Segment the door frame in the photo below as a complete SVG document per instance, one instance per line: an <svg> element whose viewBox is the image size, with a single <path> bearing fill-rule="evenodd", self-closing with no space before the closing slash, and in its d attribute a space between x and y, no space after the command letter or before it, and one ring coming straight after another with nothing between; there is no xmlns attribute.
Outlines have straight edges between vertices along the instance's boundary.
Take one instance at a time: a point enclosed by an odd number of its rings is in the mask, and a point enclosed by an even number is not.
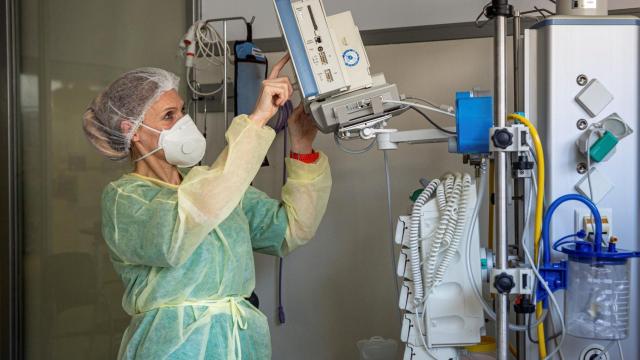
<svg viewBox="0 0 640 360"><path fill-rule="evenodd" d="M0 314L0 353L8 359L24 359L23 334L23 299L22 234L21 227L22 221L20 155L20 140L18 116L19 112L18 105L19 87L18 80L19 68L18 0L2 0L0 11L0 158Z"/></svg>

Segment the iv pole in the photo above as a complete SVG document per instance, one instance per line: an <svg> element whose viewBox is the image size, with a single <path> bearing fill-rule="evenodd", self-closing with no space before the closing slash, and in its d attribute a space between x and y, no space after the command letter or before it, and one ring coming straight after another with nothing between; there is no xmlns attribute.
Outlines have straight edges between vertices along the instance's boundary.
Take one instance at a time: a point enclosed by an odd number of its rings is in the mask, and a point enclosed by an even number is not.
<svg viewBox="0 0 640 360"><path fill-rule="evenodd" d="M506 126L507 108L507 72L506 58L507 18L513 16L513 8L508 4L508 0L492 0L492 4L487 10L487 15L495 20L494 53L494 126L502 128ZM495 161L495 206L496 264L495 270L507 270L509 266L508 262L507 201L507 175L508 161L506 152L497 151L493 153ZM502 360L509 360L509 293L496 293L496 315L497 359Z"/></svg>

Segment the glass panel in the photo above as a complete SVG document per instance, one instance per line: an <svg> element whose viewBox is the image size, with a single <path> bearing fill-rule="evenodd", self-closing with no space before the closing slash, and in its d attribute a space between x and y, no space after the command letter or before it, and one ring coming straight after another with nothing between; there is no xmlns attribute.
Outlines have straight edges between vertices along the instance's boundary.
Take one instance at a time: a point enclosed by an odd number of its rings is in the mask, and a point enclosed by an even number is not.
<svg viewBox="0 0 640 360"><path fill-rule="evenodd" d="M182 61L176 54L178 41L186 28L186 3L181 1L128 0L22 0L21 5L21 118L25 232L25 318L27 359L112 359L116 356L121 337L129 319L121 307L122 286L111 265L100 227L100 194L105 185L131 169L129 162L117 163L104 159L94 150L84 136L81 125L82 114L93 97L118 75L130 69L143 66L161 67L182 75Z"/></svg>

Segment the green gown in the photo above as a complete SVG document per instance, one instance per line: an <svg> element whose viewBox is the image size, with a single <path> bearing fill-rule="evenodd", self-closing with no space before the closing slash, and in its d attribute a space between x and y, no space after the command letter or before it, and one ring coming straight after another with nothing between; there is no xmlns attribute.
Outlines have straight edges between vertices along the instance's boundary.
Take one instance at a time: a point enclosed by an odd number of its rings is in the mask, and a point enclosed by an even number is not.
<svg viewBox="0 0 640 360"><path fill-rule="evenodd" d="M283 254L288 221L285 209L281 202L270 198L262 192L252 187L247 189L240 203L223 222L207 235L191 254L178 263L168 264L168 254L183 244L171 240L178 214L177 199L177 187L154 181L131 173L106 186L102 196L103 235L109 246L113 265L126 286L122 306L132 319L124 335L118 359L228 359L259 360L271 358L270 336L266 317L243 298L249 297L255 286L255 275L253 251L278 256Z"/></svg>

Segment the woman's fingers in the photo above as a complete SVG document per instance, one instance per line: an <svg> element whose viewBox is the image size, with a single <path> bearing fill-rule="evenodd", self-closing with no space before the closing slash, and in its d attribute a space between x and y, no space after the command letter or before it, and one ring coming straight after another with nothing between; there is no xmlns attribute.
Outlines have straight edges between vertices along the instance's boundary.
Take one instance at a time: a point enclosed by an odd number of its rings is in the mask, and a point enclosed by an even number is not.
<svg viewBox="0 0 640 360"><path fill-rule="evenodd" d="M278 77L280 72L284 67L290 59L290 55L288 53L280 59L273 67L267 79L274 79Z"/></svg>
<svg viewBox="0 0 640 360"><path fill-rule="evenodd" d="M291 93L287 84L273 82L269 82L264 85L264 89L271 98L271 103L276 106L282 106L290 97Z"/></svg>
<svg viewBox="0 0 640 360"><path fill-rule="evenodd" d="M289 56L285 55L273 68L268 78L262 82L262 89L254 110L250 117L263 125L277 112L277 108L283 106L293 93L293 88L288 78L279 76L280 72L289 60Z"/></svg>
<svg viewBox="0 0 640 360"><path fill-rule="evenodd" d="M285 101L291 97L293 93L293 88L288 78L276 78L278 79L266 80L263 82L263 86L268 87L276 87L281 88L285 90L286 94L284 97L286 97ZM285 103L283 102L277 102L279 107L280 106ZM273 102L276 103L276 101Z"/></svg>
<svg viewBox="0 0 640 360"><path fill-rule="evenodd" d="M289 95L290 97L293 93L293 86L292 86L289 78L285 76L284 77L280 77L273 79L265 80L269 83L272 83L285 84L287 87L290 94Z"/></svg>

